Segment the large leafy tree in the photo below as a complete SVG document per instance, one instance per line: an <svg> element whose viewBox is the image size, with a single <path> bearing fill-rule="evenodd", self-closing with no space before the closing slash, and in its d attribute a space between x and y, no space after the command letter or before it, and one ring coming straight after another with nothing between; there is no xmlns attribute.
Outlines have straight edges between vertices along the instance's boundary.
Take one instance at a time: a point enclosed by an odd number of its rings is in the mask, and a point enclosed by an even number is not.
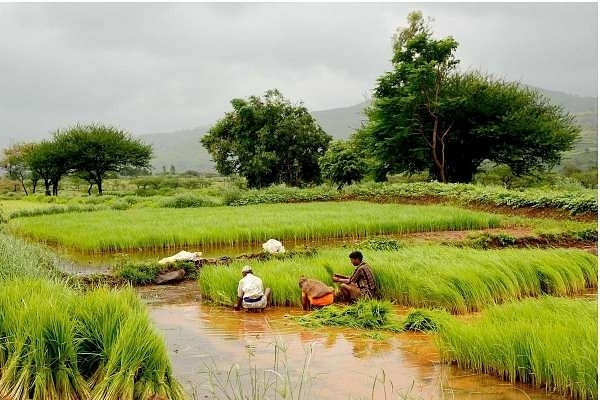
<svg viewBox="0 0 600 400"><path fill-rule="evenodd" d="M294 186L321 181L318 160L324 153L331 139L318 125L305 107L301 105L293 105L277 90L268 90L263 98L252 96L247 99L233 99L231 102L233 109L215 124L201 140L202 145L207 149L216 164L216 168L219 173L226 175L238 174L246 178L249 187L260 188L276 183L283 183Z"/></svg>
<svg viewBox="0 0 600 400"><path fill-rule="evenodd" d="M152 147L138 139L132 138L130 134L114 127L96 124L76 125L64 131L55 132L53 141L62 151L68 162L69 170L77 172L80 176L84 176L90 183L96 184L99 195L103 193L102 183L107 173L112 172L118 172L126 167L143 168L149 168L152 155Z"/></svg>
<svg viewBox="0 0 600 400"><path fill-rule="evenodd" d="M570 150L580 130L573 122L573 117L560 108L551 104L535 92L513 83L499 82L475 72L460 74L455 71L458 61L453 55L459 44L451 37L436 40L420 11L408 15L408 26L398 31L394 38L393 70L380 77L374 92L374 103L367 111L369 123L355 134L354 139L372 154L378 162L376 177L384 180L387 173L429 170L436 179L443 182L469 182L482 161L488 159L495 163L508 165L516 175L524 174L532 170L550 167L559 162L563 151Z"/></svg>

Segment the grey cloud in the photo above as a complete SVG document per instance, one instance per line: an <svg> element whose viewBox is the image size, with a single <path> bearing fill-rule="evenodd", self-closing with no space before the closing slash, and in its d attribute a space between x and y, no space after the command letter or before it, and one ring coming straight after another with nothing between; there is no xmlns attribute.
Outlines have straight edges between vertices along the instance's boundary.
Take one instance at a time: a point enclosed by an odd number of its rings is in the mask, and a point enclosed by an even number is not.
<svg viewBox="0 0 600 400"><path fill-rule="evenodd" d="M464 69L475 68L502 78L581 95L597 95L597 3L197 3L0 3L0 85L4 91L0 99L0 132L43 134L77 121L90 120L118 125L135 133L146 133L189 128L212 123L230 109L231 98L262 94L269 88L278 88L294 102L302 101L312 110L352 105L362 101L369 95L379 76L391 68L391 37L398 26L404 25L409 11L417 9L434 18L433 29L437 36L453 35L460 44L457 54Z"/></svg>

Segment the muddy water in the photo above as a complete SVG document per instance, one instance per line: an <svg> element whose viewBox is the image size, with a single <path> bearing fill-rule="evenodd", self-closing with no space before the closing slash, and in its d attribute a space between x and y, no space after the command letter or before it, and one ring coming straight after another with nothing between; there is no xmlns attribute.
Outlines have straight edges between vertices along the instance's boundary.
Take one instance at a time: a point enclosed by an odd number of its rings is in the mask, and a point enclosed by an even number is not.
<svg viewBox="0 0 600 400"><path fill-rule="evenodd" d="M277 375L279 382L288 381L296 399L396 399L405 397L423 399L565 399L559 396L552 396L525 386L513 385L485 375L477 375L440 363L433 336L422 334L378 334L345 329L327 328L310 329L301 327L291 317L303 314L301 310L289 308L270 309L262 313L235 312L224 308L216 308L201 304L193 286L187 285L179 290L177 295L165 296L166 289L143 288L140 294L148 303L153 321L165 338L176 375L192 399L222 399L243 392L250 396L250 379L255 379L255 387L260 389L274 384ZM232 371L230 382L240 382L242 389L227 389L227 371ZM282 398L270 387L267 391L269 398ZM210 374L222 383L210 383ZM239 381L236 372L235 365L239 366ZM406 311L398 308L398 314Z"/></svg>

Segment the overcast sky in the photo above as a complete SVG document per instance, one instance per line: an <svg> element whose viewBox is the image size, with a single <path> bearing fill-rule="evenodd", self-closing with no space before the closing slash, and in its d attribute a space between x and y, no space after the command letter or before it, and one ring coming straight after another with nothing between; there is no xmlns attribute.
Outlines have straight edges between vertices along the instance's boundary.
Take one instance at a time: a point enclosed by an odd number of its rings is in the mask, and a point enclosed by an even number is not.
<svg viewBox="0 0 600 400"><path fill-rule="evenodd" d="M369 96L379 76L391 69L391 38L397 27L406 25L406 15L415 8L432 18L435 37L453 36L460 44L456 54L462 69L477 69L503 79L584 96L598 96L598 3L219 3L37 3L0 3L0 136L10 137L12 142L21 137L40 137L78 122L98 122L116 126L135 134L171 131L212 124L231 108L229 102L232 98L263 94L269 88L277 88L294 103L302 101L311 111L348 106L362 102Z"/></svg>

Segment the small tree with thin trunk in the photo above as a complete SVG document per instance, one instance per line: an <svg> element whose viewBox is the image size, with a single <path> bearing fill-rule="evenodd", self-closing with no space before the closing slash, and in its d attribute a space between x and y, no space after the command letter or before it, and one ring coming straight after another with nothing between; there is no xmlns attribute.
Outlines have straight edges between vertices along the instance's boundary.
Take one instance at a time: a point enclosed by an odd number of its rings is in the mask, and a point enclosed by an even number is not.
<svg viewBox="0 0 600 400"><path fill-rule="evenodd" d="M70 169L86 177L89 182L97 186L99 195L103 193L103 180L108 172L118 172L125 167L142 168L149 168L152 155L151 145L145 144L140 140L132 138L130 134L113 127L96 124L88 125L77 125L64 131L57 131L54 135L54 142L61 148L67 157Z"/></svg>

